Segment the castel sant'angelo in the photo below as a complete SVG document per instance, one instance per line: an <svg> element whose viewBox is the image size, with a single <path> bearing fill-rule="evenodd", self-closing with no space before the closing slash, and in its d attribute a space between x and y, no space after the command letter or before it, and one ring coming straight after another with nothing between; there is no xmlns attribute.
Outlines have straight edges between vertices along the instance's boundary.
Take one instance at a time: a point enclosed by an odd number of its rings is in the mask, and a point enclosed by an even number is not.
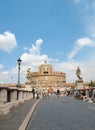
<svg viewBox="0 0 95 130"><path fill-rule="evenodd" d="M52 65L48 64L47 63L46 61L45 63L40 65L38 69L38 72L32 72L30 67L29 69L28 67L26 78L27 78L26 85L28 85L32 87L35 87L38 88L36 87L40 88L38 87L43 88L47 88L49 87L54 88L63 87L64 85L65 83L66 85L66 73L59 71L54 71Z"/></svg>

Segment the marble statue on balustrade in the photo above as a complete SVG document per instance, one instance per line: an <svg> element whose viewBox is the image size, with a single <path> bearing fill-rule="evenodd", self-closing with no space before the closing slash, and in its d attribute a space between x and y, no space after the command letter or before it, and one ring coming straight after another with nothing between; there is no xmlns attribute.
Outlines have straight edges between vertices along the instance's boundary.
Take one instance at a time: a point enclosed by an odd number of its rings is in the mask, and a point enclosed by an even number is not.
<svg viewBox="0 0 95 130"><path fill-rule="evenodd" d="M27 71L26 78L27 80L25 84L25 89L29 91L31 91L32 88L31 83L31 75L32 71L31 73L31 68L28 68Z"/></svg>
<svg viewBox="0 0 95 130"><path fill-rule="evenodd" d="M81 70L79 66L78 66L76 70L76 75L78 79L76 82L76 87L79 89L83 88L83 78L81 76Z"/></svg>
<svg viewBox="0 0 95 130"><path fill-rule="evenodd" d="M81 71L79 67L78 68L77 66L76 75L78 78L78 80L82 80L81 73Z"/></svg>
<svg viewBox="0 0 95 130"><path fill-rule="evenodd" d="M28 68L27 71L27 76L26 74L27 82L28 83L30 83L31 75L31 68Z"/></svg>

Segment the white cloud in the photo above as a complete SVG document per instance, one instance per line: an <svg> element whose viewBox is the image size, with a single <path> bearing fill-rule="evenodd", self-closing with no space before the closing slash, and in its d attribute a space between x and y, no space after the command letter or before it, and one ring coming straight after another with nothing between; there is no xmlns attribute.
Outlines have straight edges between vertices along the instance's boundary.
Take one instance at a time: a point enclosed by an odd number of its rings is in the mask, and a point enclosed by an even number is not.
<svg viewBox="0 0 95 130"><path fill-rule="evenodd" d="M76 45L81 46L81 47L88 46L92 47L95 46L95 43L90 39L86 37L82 38L81 38L77 40Z"/></svg>
<svg viewBox="0 0 95 130"><path fill-rule="evenodd" d="M21 58L23 62L23 63L26 67L28 65L31 66L29 65L33 66L32 65L36 66L45 60L47 60L47 56L45 55L41 55L40 53L41 47L40 47L43 42L43 40L42 39L38 39L35 43L34 45L33 43L31 48L30 48L28 53L26 52L23 54L22 54Z"/></svg>
<svg viewBox="0 0 95 130"><path fill-rule="evenodd" d="M83 37L85 38L81 38L77 40L73 49L70 53L68 57L68 59L72 59L81 49L84 49L82 48L86 46L93 47L95 46L95 42L90 39L91 38Z"/></svg>
<svg viewBox="0 0 95 130"><path fill-rule="evenodd" d="M15 67L10 70L4 71L0 73L0 83L17 83L18 78L17 80L18 76L17 78L18 74L18 66Z"/></svg>
<svg viewBox="0 0 95 130"><path fill-rule="evenodd" d="M0 69L2 69L4 67L1 63L0 65Z"/></svg>
<svg viewBox="0 0 95 130"><path fill-rule="evenodd" d="M17 42L14 34L8 31L7 31L2 34L0 34L0 49L5 51L9 52L14 49L17 45Z"/></svg>
<svg viewBox="0 0 95 130"><path fill-rule="evenodd" d="M28 68L31 68L32 71L38 71L38 66L44 63L45 59L46 61L50 61L49 60L48 56L44 54L42 55L40 51L41 50L41 46L43 42L43 40L42 39L38 39L33 45L32 43L32 47L28 50L30 51L23 53L21 57L22 61L21 68L21 72L25 80L27 71Z"/></svg>
<svg viewBox="0 0 95 130"><path fill-rule="evenodd" d="M66 81L69 82L75 82L77 79L76 72L77 66L79 66L81 70L82 75L81 75L83 78L84 82L87 81L95 80L95 63L91 64L87 63L83 63L75 61L70 61L62 62L55 60L57 59L52 59L50 63L53 67L55 71L62 71L66 73ZM0 75L0 81L3 81L1 82L0 83L5 83L5 81L8 83L13 83L11 82L17 83L17 78L18 68L17 66L12 69L13 70L6 71L1 74ZM45 62L38 61L40 62L32 60L32 63L34 64L32 64L28 62L28 64L26 65L23 63L22 62L21 69L21 84L22 82L24 83L26 82L26 78L27 68L29 68L29 66L34 73L34 71L38 71L39 64L40 65L44 63ZM46 59L49 60L49 59L50 58ZM35 63L35 64L33 63L34 61ZM53 62L55 63L52 63Z"/></svg>
<svg viewBox="0 0 95 130"><path fill-rule="evenodd" d="M54 63L55 70L60 70L65 72L66 74L66 78L67 82L75 82L77 79L76 72L77 66L79 66L81 70L81 75L83 79L84 83L86 81L90 82L92 79L94 82L95 78L95 61L93 61L93 57L92 59L89 59L89 62L85 62L71 61L70 60L65 62L57 62L56 65Z"/></svg>
<svg viewBox="0 0 95 130"><path fill-rule="evenodd" d="M66 78L67 82L75 82L77 78L76 74L76 70L77 66L79 66L82 72L82 76L84 81L88 81L92 80L90 79L95 80L95 64L94 55L92 59L90 57L89 62L85 63L82 63L77 61L71 60L62 62L57 59L53 59L50 57L49 57L45 54L41 54L41 49L42 41L44 40L37 40L32 46L29 50L29 52L26 52L21 55L22 62L21 65L21 84L22 82L25 83L26 81L26 77L27 69L30 68L31 68L31 71L36 72L34 71L38 71L38 69L39 65L44 64L45 59L47 62L48 63L52 65L55 71L62 71L66 73ZM8 71L7 71L0 73L0 83L3 82L5 83L5 81L8 83L13 83L11 82L17 83L18 70L18 66L15 66L15 67ZM93 45L89 38L85 38L77 40L76 44L77 46L81 46L83 47L87 45L87 46L91 46L92 47ZM85 42L85 43L83 42L84 40ZM32 52L34 53L31 53Z"/></svg>
<svg viewBox="0 0 95 130"><path fill-rule="evenodd" d="M93 0L75 0L75 2L76 4L81 2L79 9L79 12L83 13L80 15L83 16L79 19L84 21L81 22L85 28L85 33L89 36L95 38L95 1Z"/></svg>
<svg viewBox="0 0 95 130"><path fill-rule="evenodd" d="M61 71L65 72L66 74L66 78L67 82L72 82L73 80L73 83L76 79L76 70L77 66L81 66L81 63L80 62L72 61L67 61L65 62L55 62L57 63L52 65L54 65L54 70Z"/></svg>
<svg viewBox="0 0 95 130"><path fill-rule="evenodd" d="M41 52L41 45L43 42L43 40L42 39L38 39L34 45L30 48L29 53L24 53L22 56L22 60L25 68L30 67L32 68L32 71L37 71L39 65L45 62L43 61L46 60L52 65L53 65L54 69L55 70L62 71L66 72L67 76L67 82L74 81L77 79L76 73L76 69L78 65L79 66L81 70L83 79L85 81L95 80L95 57L91 55L89 57L88 61L80 62L72 60L73 57L80 51L85 47L95 47L95 40L93 40L95 37L95 1L93 0L74 0L74 2L80 6L80 10L79 8L80 13L82 13L82 17L80 18L81 22L85 28L86 31L84 32L88 35L85 37L84 37L77 39L73 48L68 57L69 61L63 62L61 62L57 59L53 59L47 56L46 54L42 55Z"/></svg>
<svg viewBox="0 0 95 130"><path fill-rule="evenodd" d="M40 46L43 42L43 40L42 39L38 39L35 43L35 46L33 43L32 48L31 47L29 51L31 52L29 53L36 54L40 54L40 48L41 50Z"/></svg>
<svg viewBox="0 0 95 130"><path fill-rule="evenodd" d="M8 73L9 72L5 71L1 73L0 74L0 83L5 83L5 82L8 78Z"/></svg>
<svg viewBox="0 0 95 130"><path fill-rule="evenodd" d="M26 52L21 55L21 61L22 59L21 68L21 78L23 78L22 81L24 78L24 83L26 79L26 78L27 69L30 67L32 71L38 71L38 66L42 64L44 64L45 59L47 61L51 60L52 59L47 57L49 56L43 54L43 56L40 52L41 48L41 43L42 45L43 41L42 39L38 39L32 46L29 50L29 52ZM17 82L17 77L18 69L17 71L18 67L17 66L13 68L12 69L12 70L7 71L9 72L3 72L0 76L1 78L2 76L2 81L5 82L5 81L8 82L12 82L10 77L15 77L11 79L15 81L13 82Z"/></svg>

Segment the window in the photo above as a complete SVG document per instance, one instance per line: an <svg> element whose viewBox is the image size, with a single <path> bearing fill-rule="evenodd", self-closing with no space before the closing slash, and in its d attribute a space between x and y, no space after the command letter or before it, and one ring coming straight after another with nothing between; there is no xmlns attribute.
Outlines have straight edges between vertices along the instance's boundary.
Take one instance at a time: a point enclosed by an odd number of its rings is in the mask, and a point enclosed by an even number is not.
<svg viewBox="0 0 95 130"><path fill-rule="evenodd" d="M44 74L48 74L48 71L44 71Z"/></svg>

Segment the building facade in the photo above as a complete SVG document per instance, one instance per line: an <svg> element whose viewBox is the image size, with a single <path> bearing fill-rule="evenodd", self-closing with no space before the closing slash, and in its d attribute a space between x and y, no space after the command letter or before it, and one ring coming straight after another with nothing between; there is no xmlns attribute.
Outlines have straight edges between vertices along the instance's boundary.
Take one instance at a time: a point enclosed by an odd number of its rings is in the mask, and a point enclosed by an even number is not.
<svg viewBox="0 0 95 130"><path fill-rule="evenodd" d="M37 87L35 88L39 87L37 88L42 87L46 88L49 87L55 87L55 88L59 87L63 87L64 85L65 83L66 85L66 73L58 71L54 71L52 65L46 63L41 65L40 65L38 69L38 72L32 72L30 67L29 69L28 67L27 73L27 77L26 75L27 81L26 83L27 85L30 84L32 88L33 87Z"/></svg>

